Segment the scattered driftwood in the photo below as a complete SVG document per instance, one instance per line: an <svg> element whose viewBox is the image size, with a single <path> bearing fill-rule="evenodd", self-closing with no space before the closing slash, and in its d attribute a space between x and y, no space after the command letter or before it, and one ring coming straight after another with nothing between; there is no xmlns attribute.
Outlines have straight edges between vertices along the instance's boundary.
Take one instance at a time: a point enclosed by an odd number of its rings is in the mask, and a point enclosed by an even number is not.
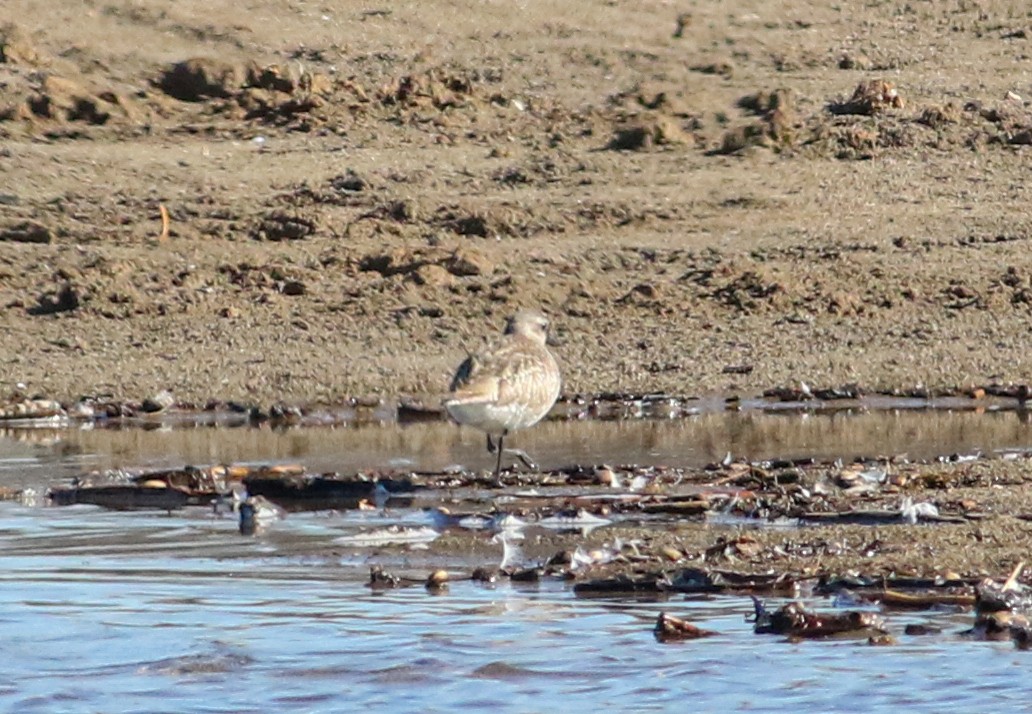
<svg viewBox="0 0 1032 714"><path fill-rule="evenodd" d="M881 617L871 612L851 611L829 614L817 613L807 610L802 604L795 602L790 603L773 612L768 612L759 598L753 597L755 612L755 620L754 631L758 634L777 634L797 638L810 639L830 637L870 637L888 634Z"/></svg>
<svg viewBox="0 0 1032 714"><path fill-rule="evenodd" d="M707 499L692 498L688 500L680 500L672 499L651 503L645 503L640 506L643 513L660 513L689 516L703 514L710 510L711 504Z"/></svg>
<svg viewBox="0 0 1032 714"><path fill-rule="evenodd" d="M749 593L758 592L792 597L798 593L800 578L790 573L768 574L750 574L724 570L705 570L697 568L684 568L665 585L667 590L684 593L727 592Z"/></svg>
<svg viewBox="0 0 1032 714"><path fill-rule="evenodd" d="M671 577L666 571L656 571L632 576L623 574L612 577L590 580L578 583L574 587L575 594L587 597L618 597L626 595L677 593L747 593L760 592L773 595L788 596L798 595L801 579L791 573L769 574L750 574L724 570L705 570L698 568L684 568Z"/></svg>
<svg viewBox="0 0 1032 714"><path fill-rule="evenodd" d="M48 490L48 496L52 504L62 506L78 504L87 504L96 505L115 510L177 510L189 504L190 496L186 492L177 488L164 486L112 485L108 486L75 486Z"/></svg>
<svg viewBox="0 0 1032 714"><path fill-rule="evenodd" d="M901 511L883 510L853 510L840 512L806 512L799 515L799 521L806 523L844 525L882 525L899 524L908 522ZM968 519L963 516L957 516L921 513L914 516L918 522L937 523L965 523Z"/></svg>
<svg viewBox="0 0 1032 714"><path fill-rule="evenodd" d="M150 471L130 477L120 472L85 475L76 479L72 487L55 487L50 490L52 502L56 505L75 503L91 503L112 508L154 507L140 504L158 503L164 509L166 501L178 508L184 505L207 505L232 490L235 484L242 484L250 496L261 496L288 510L351 509L369 508L369 503L392 501L394 505L410 506L410 495L416 489L411 479L398 477L372 478L359 475L349 476L308 474L301 464L251 465L218 465L203 467L186 466L182 468ZM175 491L175 496L159 496L163 490Z"/></svg>
<svg viewBox="0 0 1032 714"><path fill-rule="evenodd" d="M975 595L970 593L934 592L908 593L887 589L879 591L866 591L858 594L865 600L880 602L883 606L900 609L929 609L945 607L964 608L972 607L975 603L976 599Z"/></svg>
<svg viewBox="0 0 1032 714"><path fill-rule="evenodd" d="M718 633L699 628L687 621L660 611L654 630L655 638L661 642L679 641L702 638L712 636Z"/></svg>
<svg viewBox="0 0 1032 714"><path fill-rule="evenodd" d="M885 589L900 590L961 590L972 587L978 583L977 579L949 578L927 578L902 576L893 578L871 577L860 575L851 575L847 576L826 576L819 578L814 588L814 594L825 595L834 595L842 590L849 590L859 594L865 592L879 592Z"/></svg>
<svg viewBox="0 0 1032 714"><path fill-rule="evenodd" d="M912 623L905 626L904 633L909 636L922 636L940 634L942 633L942 628L936 626L920 623Z"/></svg>
<svg viewBox="0 0 1032 714"><path fill-rule="evenodd" d="M539 581L543 573L543 569L538 567L528 567L513 569L504 568L499 571L502 575L507 575L512 582L532 583Z"/></svg>
<svg viewBox="0 0 1032 714"><path fill-rule="evenodd" d="M574 587L574 594L579 597L606 597L641 596L645 595L664 596L669 586L669 580L662 573L653 573L635 577L628 575L620 575L610 578L598 579L577 583Z"/></svg>
<svg viewBox="0 0 1032 714"><path fill-rule="evenodd" d="M986 578L975 587L975 619L974 626L963 634L981 639L996 640L1013 640L1016 646L1026 650L1032 642L1032 589L1019 583L1018 579L1024 567L1024 562L1020 562L1014 569L1009 577L1002 583Z"/></svg>
<svg viewBox="0 0 1032 714"><path fill-rule="evenodd" d="M5 421L15 422L25 420L36 420L67 416L66 412L60 403L54 400L44 399L27 399L6 404L0 405L0 421Z"/></svg>
<svg viewBox="0 0 1032 714"><path fill-rule="evenodd" d="M403 480L377 481L356 477L294 475L282 477L261 474L244 478L243 484L251 495L261 495L289 510L316 510L321 509L358 508L362 500L376 499L378 487L382 497L389 497L394 492L411 491L411 483Z"/></svg>

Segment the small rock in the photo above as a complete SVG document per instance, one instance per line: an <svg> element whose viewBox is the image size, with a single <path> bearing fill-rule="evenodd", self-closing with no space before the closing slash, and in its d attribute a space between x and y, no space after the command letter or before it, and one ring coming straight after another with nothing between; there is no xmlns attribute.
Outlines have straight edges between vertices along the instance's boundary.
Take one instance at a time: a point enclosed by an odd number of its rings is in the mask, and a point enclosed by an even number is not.
<svg viewBox="0 0 1032 714"><path fill-rule="evenodd" d="M144 400L141 405L141 410L148 413L156 413L164 410L174 405L175 400L171 392L167 390L162 391Z"/></svg>
<svg viewBox="0 0 1032 714"><path fill-rule="evenodd" d="M442 266L435 264L428 264L422 266L413 273L413 279L417 284L435 287L440 287L452 285L456 283L456 277Z"/></svg>
<svg viewBox="0 0 1032 714"><path fill-rule="evenodd" d="M898 641L892 635L886 634L878 634L880 635L875 635L868 638L868 644L872 646L892 646L898 644Z"/></svg>
<svg viewBox="0 0 1032 714"><path fill-rule="evenodd" d="M306 288L303 282L299 280L287 280L282 284L281 291L284 295L293 296L300 296L306 294Z"/></svg>
<svg viewBox="0 0 1032 714"><path fill-rule="evenodd" d="M105 124L110 118L112 105L95 96L87 88L72 80L50 75L43 80L40 92L29 99L27 106L32 115L42 118L63 121L79 121L96 125Z"/></svg>
<svg viewBox="0 0 1032 714"><path fill-rule="evenodd" d="M51 293L45 293L38 298L37 305L28 309L29 314L36 315L47 315L76 310L81 305L81 298L79 292L70 284L64 284L54 298Z"/></svg>
<svg viewBox="0 0 1032 714"><path fill-rule="evenodd" d="M48 228L38 223L30 221L25 221L11 226L0 231L0 242L10 242L33 243L48 244L53 242L53 234Z"/></svg>
<svg viewBox="0 0 1032 714"><path fill-rule="evenodd" d="M871 61L866 55L860 54L855 55L845 54L839 59L838 68L846 70L854 69L865 70L870 69L871 65Z"/></svg>
<svg viewBox="0 0 1032 714"><path fill-rule="evenodd" d="M270 65L265 67L252 66L248 68L246 84L252 87L289 94L294 93L300 84L300 76L291 72L290 68L284 68L278 65Z"/></svg>
<svg viewBox="0 0 1032 714"><path fill-rule="evenodd" d="M447 271L453 275L461 277L484 275L488 275L494 272L495 266L486 256L478 251L470 249L462 249L455 251L445 264Z"/></svg>
<svg viewBox="0 0 1032 714"><path fill-rule="evenodd" d="M306 74L302 76L301 81L302 88L313 94L329 95L333 90L334 86L333 80L327 75L318 73Z"/></svg>
<svg viewBox="0 0 1032 714"><path fill-rule="evenodd" d="M680 618L675 617L664 612L659 613L653 632L656 639L661 642L665 642L698 639L714 635L714 632L701 629L689 622Z"/></svg>
<svg viewBox="0 0 1032 714"><path fill-rule="evenodd" d="M449 577L448 572L442 569L439 569L430 574L425 584L426 589L430 592L440 592L447 589Z"/></svg>
<svg viewBox="0 0 1032 714"><path fill-rule="evenodd" d="M365 190L369 186L368 182L352 170L350 169L343 174L331 178L329 182L331 187L336 191L341 192L359 192Z"/></svg>

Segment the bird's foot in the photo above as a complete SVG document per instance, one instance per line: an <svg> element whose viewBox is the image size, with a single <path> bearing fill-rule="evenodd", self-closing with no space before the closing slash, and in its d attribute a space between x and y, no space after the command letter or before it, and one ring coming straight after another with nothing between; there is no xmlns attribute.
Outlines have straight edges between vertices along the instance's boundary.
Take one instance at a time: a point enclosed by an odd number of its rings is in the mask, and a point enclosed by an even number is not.
<svg viewBox="0 0 1032 714"><path fill-rule="evenodd" d="M514 456L519 459L526 468L532 471L536 471L538 468L537 464L522 450L518 449L510 449L506 448L505 452L510 455Z"/></svg>

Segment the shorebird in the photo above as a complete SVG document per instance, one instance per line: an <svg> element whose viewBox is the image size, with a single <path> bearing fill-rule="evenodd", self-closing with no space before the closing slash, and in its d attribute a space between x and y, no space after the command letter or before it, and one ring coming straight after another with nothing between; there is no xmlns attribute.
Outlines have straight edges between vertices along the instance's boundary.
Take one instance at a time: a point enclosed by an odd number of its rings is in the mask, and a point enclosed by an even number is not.
<svg viewBox="0 0 1032 714"><path fill-rule="evenodd" d="M488 453L497 453L495 476L500 475L503 452L507 451L516 456L530 469L536 466L522 450L503 448L504 439L510 432L529 427L541 420L550 410L559 396L561 381L558 367L546 344L548 336L548 319L538 312L522 311L509 318L500 341L480 353L469 356L457 369L443 405L454 420L486 432Z"/></svg>
<svg viewBox="0 0 1032 714"><path fill-rule="evenodd" d="M247 497L239 502L239 530L242 535L254 535L262 530L271 521L283 518L286 511L263 496L257 495Z"/></svg>

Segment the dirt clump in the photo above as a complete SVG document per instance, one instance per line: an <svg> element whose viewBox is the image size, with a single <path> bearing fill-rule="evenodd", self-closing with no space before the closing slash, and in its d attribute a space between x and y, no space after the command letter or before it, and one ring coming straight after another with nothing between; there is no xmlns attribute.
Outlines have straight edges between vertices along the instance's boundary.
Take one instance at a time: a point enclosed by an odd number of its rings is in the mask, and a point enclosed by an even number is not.
<svg viewBox="0 0 1032 714"><path fill-rule="evenodd" d="M38 66L46 61L45 55L39 51L27 33L17 24L9 22L0 25L0 63L16 65Z"/></svg>
<svg viewBox="0 0 1032 714"><path fill-rule="evenodd" d="M903 98L898 92L894 84L884 80L872 80L862 82L856 87L852 95L846 100L834 102L828 107L834 114L854 114L870 116L884 112L890 109L902 109L905 105Z"/></svg>
<svg viewBox="0 0 1032 714"><path fill-rule="evenodd" d="M181 101L196 102L212 98L228 98L234 96L247 84L249 73L248 68L243 65L206 58L194 58L176 63L162 73L156 82L157 86L168 95Z"/></svg>

